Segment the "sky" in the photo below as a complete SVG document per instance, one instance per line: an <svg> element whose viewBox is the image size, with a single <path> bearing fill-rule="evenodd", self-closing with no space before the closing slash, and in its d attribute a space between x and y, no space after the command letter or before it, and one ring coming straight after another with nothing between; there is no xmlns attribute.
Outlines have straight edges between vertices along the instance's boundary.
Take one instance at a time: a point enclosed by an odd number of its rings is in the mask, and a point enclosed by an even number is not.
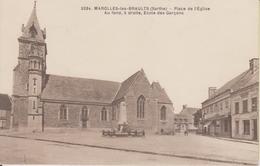
<svg viewBox="0 0 260 166"><path fill-rule="evenodd" d="M117 0L111 1L101 0L97 1L91 0L37 0L37 16L42 29L46 26L47 34L46 42L48 51L47 60L47 74L53 74L122 82L137 71L143 68L149 81L159 81L161 85L167 92L173 103L176 112L181 111L182 105L186 104L191 107L201 107L201 103L207 99L208 87L214 86L219 88L226 82L249 68L249 60L258 56L259 51L258 46L258 0L252 0L176 0ZM0 93L12 94L13 69L18 62L18 43L17 39L21 34L22 23L26 25L33 7L33 0L0 0ZM79 10L81 6L121 6L190 7L198 6L209 7L211 11L195 12L188 12L178 16L109 16L98 13Z"/></svg>

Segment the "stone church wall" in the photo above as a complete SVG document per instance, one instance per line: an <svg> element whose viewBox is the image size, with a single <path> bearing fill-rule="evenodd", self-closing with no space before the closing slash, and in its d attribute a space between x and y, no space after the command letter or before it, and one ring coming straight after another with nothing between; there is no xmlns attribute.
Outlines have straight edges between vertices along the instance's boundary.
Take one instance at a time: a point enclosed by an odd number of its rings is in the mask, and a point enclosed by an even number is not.
<svg viewBox="0 0 260 166"><path fill-rule="evenodd" d="M126 98L126 102L127 118L130 125L134 128L142 128L150 130L154 130L156 127L156 115L157 103L154 99L150 98L150 91L151 91L149 82L148 81L144 76L145 75L140 75L136 80L134 85L129 90L125 98ZM137 116L137 101L138 99L141 95L145 97L144 119L138 119Z"/></svg>
<svg viewBox="0 0 260 166"><path fill-rule="evenodd" d="M159 120L158 131L161 131L162 128L164 131L173 131L174 129L174 119L173 106L170 104L165 104L159 103L158 106L158 115L157 115ZM167 107L166 108L166 120L164 121L165 120L160 120L160 111L163 106Z"/></svg>
<svg viewBox="0 0 260 166"><path fill-rule="evenodd" d="M13 97L13 108L12 108L14 113L13 118L13 126L14 128L27 127L27 119L28 121L27 117L28 103L28 99L24 97Z"/></svg>
<svg viewBox="0 0 260 166"><path fill-rule="evenodd" d="M109 128L113 126L116 122L111 120L111 106L91 105L74 104L60 103L55 103L45 102L44 105L44 126L47 127L69 127L76 128L82 127L81 115L81 111L83 106L87 106L88 110L88 115L87 128ZM68 108L68 119L66 120L60 120L59 117L59 113L61 104L65 104ZM104 107L107 109L108 117L107 121L102 121L101 118L101 112L103 108Z"/></svg>

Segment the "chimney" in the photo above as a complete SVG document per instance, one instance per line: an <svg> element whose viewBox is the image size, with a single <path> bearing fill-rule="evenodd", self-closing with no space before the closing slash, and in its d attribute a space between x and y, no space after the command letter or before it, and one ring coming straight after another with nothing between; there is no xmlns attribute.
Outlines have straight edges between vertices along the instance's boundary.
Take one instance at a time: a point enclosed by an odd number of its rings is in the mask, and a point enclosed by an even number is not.
<svg viewBox="0 0 260 166"><path fill-rule="evenodd" d="M187 108L187 104L185 104L184 106L183 104L183 109L186 109Z"/></svg>
<svg viewBox="0 0 260 166"><path fill-rule="evenodd" d="M208 90L208 96L209 98L213 97L216 92L217 88L215 87L209 87Z"/></svg>
<svg viewBox="0 0 260 166"><path fill-rule="evenodd" d="M249 59L249 64L251 73L254 74L259 68L259 59L258 58L254 58L250 60Z"/></svg>

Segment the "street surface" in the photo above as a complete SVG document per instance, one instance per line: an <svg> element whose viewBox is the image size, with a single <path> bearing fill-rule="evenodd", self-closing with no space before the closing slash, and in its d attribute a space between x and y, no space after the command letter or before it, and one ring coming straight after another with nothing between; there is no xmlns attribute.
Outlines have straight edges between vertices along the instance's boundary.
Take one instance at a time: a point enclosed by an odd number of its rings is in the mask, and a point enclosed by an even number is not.
<svg viewBox="0 0 260 166"><path fill-rule="evenodd" d="M194 156L212 159L218 159L230 161L236 161L256 164L258 160L258 145L223 140L197 135L191 135L187 136L179 135L171 136L149 135L144 138L134 138L130 137L122 138L116 138L102 137L99 132L87 131L81 132L56 132L29 134L25 134L23 135L32 138L39 138L51 140L57 140L66 142L81 143L92 145L121 148L170 154L174 154L186 156ZM128 152L116 150L97 148L59 143L48 142L17 138L13 138L0 136L0 163L13 164L153 164L162 165L160 164L193 165L232 165L231 163L215 162L204 160L155 155L138 153L139 152Z"/></svg>

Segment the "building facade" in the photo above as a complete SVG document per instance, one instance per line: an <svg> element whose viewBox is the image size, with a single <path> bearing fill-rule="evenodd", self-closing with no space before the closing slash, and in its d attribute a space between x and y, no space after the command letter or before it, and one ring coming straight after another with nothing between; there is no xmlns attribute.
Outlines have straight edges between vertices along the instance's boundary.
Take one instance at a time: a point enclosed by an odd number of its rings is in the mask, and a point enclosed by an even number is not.
<svg viewBox="0 0 260 166"><path fill-rule="evenodd" d="M210 87L209 90L209 98L205 101L202 103L202 107L203 123L204 123L203 128L203 133L209 135L216 136L231 137L231 120L230 95L230 91L225 85L218 90L218 91L214 88Z"/></svg>
<svg viewBox="0 0 260 166"><path fill-rule="evenodd" d="M0 130L3 129L8 129L10 128L11 120L11 106L12 106L11 102L11 98L6 94L0 94Z"/></svg>
<svg viewBox="0 0 260 166"><path fill-rule="evenodd" d="M218 89L211 87L209 89L209 98L202 103L202 110L203 132L205 134L216 136L230 137L244 139L257 139L258 135L257 131L258 117L258 84L259 80L258 63L258 58L254 58L250 60L249 69L229 81L220 88Z"/></svg>
<svg viewBox="0 0 260 166"><path fill-rule="evenodd" d="M188 130L191 131L198 129L194 126L194 118L193 114L199 109L197 108L188 107L187 105L183 105L183 107L180 113L179 114L175 114L174 119L175 127L175 131L178 132L183 132Z"/></svg>
<svg viewBox="0 0 260 166"><path fill-rule="evenodd" d="M46 38L46 31L41 29L36 14L36 5L34 7L28 23L22 27L22 36L18 37L19 45L19 50L18 63L14 70L13 93L13 109L14 115L13 126L19 128L28 128L34 130L42 130L47 127L98 128L115 127L120 123L126 123L135 128L140 128L158 131L162 129L167 130L173 130L174 126L173 117L173 105L165 91L158 82L149 82L143 69L138 71L123 82L117 82L100 80L83 78L70 77L46 74L46 64L47 48L45 40Z"/></svg>
<svg viewBox="0 0 260 166"><path fill-rule="evenodd" d="M258 140L258 125L259 123L258 118L259 106L258 108L259 94L259 70L258 59L255 58L250 61L250 69L247 74L247 81L234 88L234 92L233 90L231 97L232 123L232 137L235 138L253 140Z"/></svg>

